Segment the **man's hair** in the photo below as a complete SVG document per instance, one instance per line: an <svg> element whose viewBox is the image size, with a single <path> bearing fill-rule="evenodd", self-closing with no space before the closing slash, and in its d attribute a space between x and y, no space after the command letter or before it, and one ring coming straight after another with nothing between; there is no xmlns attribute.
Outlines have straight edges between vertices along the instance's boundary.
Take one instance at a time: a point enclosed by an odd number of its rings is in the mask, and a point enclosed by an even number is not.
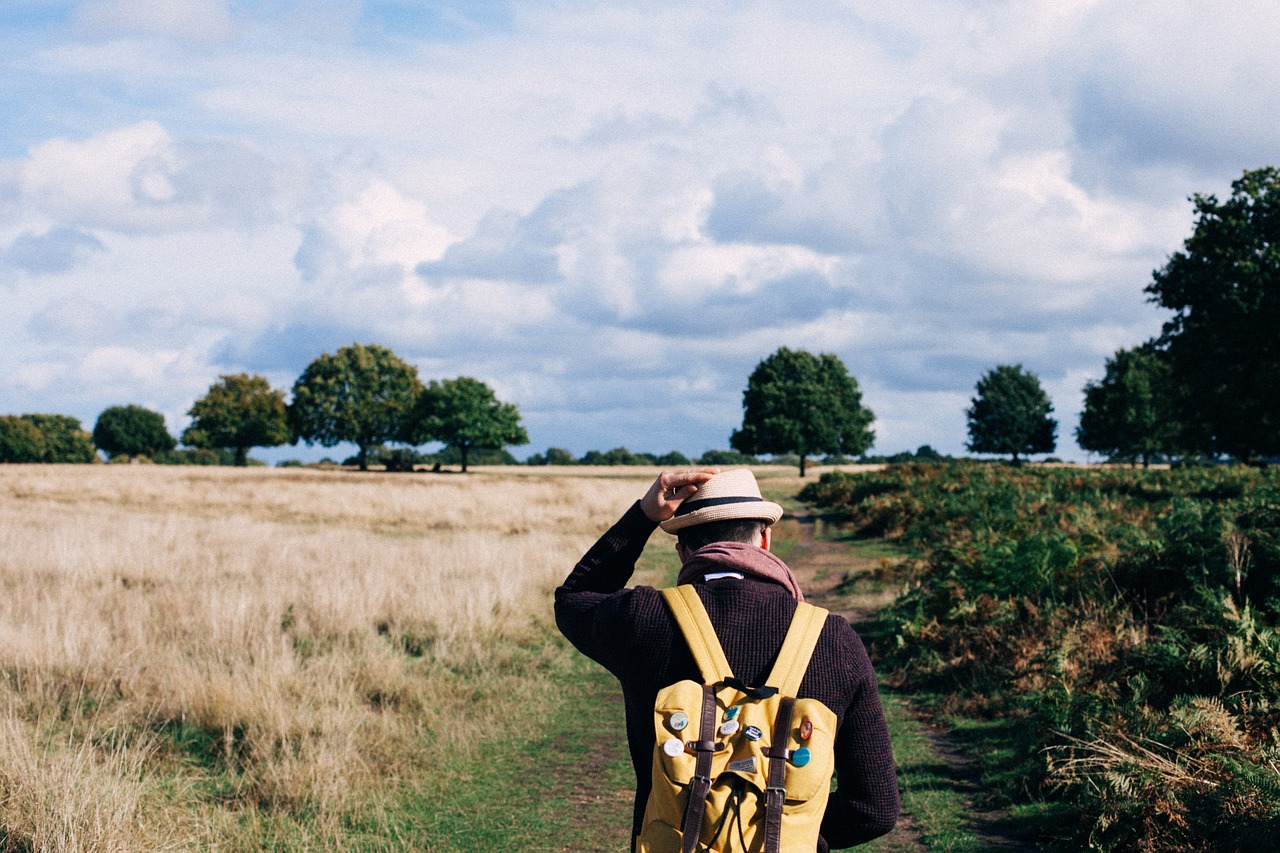
<svg viewBox="0 0 1280 853"><path fill-rule="evenodd" d="M762 531L768 526L766 521L759 519L743 519L739 518L703 523L680 529L677 534L679 544L690 550L696 550L711 543L726 541L757 544Z"/></svg>

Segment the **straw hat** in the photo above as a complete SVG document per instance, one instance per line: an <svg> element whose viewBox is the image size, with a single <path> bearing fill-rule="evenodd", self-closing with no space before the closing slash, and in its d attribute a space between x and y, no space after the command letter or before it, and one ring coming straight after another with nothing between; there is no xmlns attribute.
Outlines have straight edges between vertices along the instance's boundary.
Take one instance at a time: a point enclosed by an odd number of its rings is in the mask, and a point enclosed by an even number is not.
<svg viewBox="0 0 1280 853"><path fill-rule="evenodd" d="M683 528L706 523L734 519L758 519L771 525L779 520L783 513L783 508L778 504L764 500L752 472L746 468L719 473L703 484L691 498L681 503L672 519L661 522L660 526L665 532L673 533Z"/></svg>

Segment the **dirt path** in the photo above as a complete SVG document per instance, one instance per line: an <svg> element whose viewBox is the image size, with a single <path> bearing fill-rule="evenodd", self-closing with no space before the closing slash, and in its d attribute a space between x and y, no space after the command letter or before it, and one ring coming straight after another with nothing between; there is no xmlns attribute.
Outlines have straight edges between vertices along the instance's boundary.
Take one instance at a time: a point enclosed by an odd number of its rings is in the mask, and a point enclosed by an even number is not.
<svg viewBox="0 0 1280 853"><path fill-rule="evenodd" d="M795 515L782 520L777 536L796 542L786 558L810 601L845 616L861 632L879 610L894 598L892 591L849 595L840 588L847 579L858 574L869 574L879 567L880 560L854 554L841 543L815 537L815 524L821 523L811 516ZM982 790L974 763L962 752L955 736L927 720L917 718L940 763L947 768L947 776L969 805L973 831L985 850L1030 851L1036 849L1007 833L1002 827L1005 814L979 806ZM883 842L889 849L896 851L928 851L910 814L905 811L897 827Z"/></svg>

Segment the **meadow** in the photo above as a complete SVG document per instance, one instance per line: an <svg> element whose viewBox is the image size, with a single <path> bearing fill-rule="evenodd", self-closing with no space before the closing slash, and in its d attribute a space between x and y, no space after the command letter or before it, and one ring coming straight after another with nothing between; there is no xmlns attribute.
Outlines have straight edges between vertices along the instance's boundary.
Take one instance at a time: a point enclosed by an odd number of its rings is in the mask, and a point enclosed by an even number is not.
<svg viewBox="0 0 1280 853"><path fill-rule="evenodd" d="M652 472L632 471L626 477L388 474L331 471L140 466L0 466L0 849L29 851L215 849L452 849L440 816L490 749L536 727L541 707L581 668L553 628L550 593L589 544L642 492Z"/></svg>

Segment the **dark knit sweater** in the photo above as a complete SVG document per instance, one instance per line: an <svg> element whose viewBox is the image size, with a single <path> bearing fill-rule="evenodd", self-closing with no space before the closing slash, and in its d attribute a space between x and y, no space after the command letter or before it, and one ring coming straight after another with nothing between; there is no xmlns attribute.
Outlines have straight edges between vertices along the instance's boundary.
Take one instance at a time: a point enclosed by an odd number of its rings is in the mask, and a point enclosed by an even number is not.
<svg viewBox="0 0 1280 853"><path fill-rule="evenodd" d="M696 664L658 591L649 587L625 588L654 525L636 503L581 559L555 595L556 620L561 631L579 650L607 668L619 679L624 696L628 742L637 780L632 836L639 833L649 792L654 742L652 711L658 690L681 679L701 680ZM799 691L799 698L816 698L837 714L836 763L838 789L832 793L823 821L819 849L850 847L887 833L896 824L900 803L891 749L872 666L861 641L844 617L829 616ZM767 582L728 578L695 584L735 675L749 684L762 684L770 671L797 604L782 586Z"/></svg>

